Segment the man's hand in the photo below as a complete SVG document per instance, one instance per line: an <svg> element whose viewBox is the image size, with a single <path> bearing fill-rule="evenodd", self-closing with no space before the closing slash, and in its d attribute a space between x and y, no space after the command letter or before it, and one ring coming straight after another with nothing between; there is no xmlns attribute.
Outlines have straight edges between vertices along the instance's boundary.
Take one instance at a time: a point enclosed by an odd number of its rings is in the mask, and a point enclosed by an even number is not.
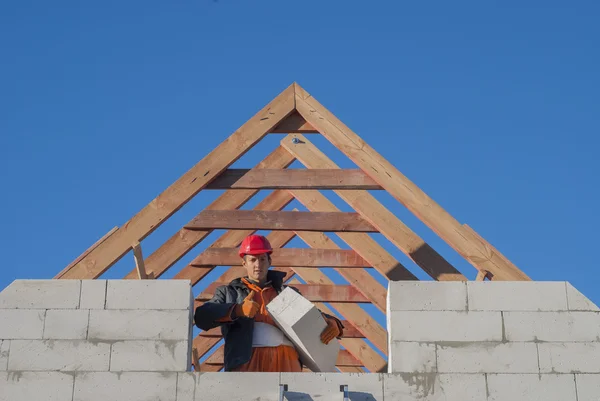
<svg viewBox="0 0 600 401"><path fill-rule="evenodd" d="M327 323L327 327L322 331L320 338L323 344L327 344L333 339L341 335L342 333L340 328L335 320L325 317L324 317Z"/></svg>
<svg viewBox="0 0 600 401"><path fill-rule="evenodd" d="M235 308L235 313L237 317L242 317L253 318L260 309L260 305L256 302L253 301L253 299L255 292L252 290L249 294L244 300L242 304L237 304Z"/></svg>

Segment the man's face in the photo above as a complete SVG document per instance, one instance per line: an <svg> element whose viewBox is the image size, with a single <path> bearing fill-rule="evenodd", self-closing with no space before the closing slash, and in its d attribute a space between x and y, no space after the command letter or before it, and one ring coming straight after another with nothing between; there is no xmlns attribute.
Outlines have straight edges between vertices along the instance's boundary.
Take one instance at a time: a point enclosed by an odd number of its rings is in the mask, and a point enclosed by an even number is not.
<svg viewBox="0 0 600 401"><path fill-rule="evenodd" d="M246 269L248 277L253 280L259 282L264 282L266 279L268 270L270 266L269 257L265 252L265 254L255 255L245 255L242 261L243 265Z"/></svg>

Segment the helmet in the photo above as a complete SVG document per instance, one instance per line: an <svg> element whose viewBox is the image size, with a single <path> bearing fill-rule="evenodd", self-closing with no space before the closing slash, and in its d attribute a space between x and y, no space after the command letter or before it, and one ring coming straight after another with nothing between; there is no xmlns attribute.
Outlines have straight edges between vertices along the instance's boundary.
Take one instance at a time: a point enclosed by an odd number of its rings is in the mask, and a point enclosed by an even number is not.
<svg viewBox="0 0 600 401"><path fill-rule="evenodd" d="M243 258L245 254L256 255L266 253L271 254L273 250L269 242L266 237L259 235L248 235L242 242L239 249L239 256Z"/></svg>

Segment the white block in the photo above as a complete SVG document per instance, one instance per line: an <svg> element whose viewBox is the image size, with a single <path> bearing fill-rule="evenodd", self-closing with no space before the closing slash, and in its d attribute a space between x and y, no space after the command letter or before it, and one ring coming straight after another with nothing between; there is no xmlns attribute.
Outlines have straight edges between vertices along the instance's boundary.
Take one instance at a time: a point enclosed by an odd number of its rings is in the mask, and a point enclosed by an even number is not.
<svg viewBox="0 0 600 401"><path fill-rule="evenodd" d="M0 371L4 371L7 370L8 361L9 357L10 345L10 340L0 340Z"/></svg>
<svg viewBox="0 0 600 401"><path fill-rule="evenodd" d="M89 314L89 310L74 310L70 309L62 310L57 309L55 310L48 310L46 314L44 331L43 335L44 339L86 339L87 333Z"/></svg>
<svg viewBox="0 0 600 401"><path fill-rule="evenodd" d="M285 395L287 400L336 400L343 401L343 393L339 387L347 384L349 398L353 401L383 401L383 377L381 374L369 373L291 373L281 372L280 384L288 384L288 391Z"/></svg>
<svg viewBox="0 0 600 401"><path fill-rule="evenodd" d="M0 339L42 339L43 335L45 310L33 309L28 310L22 309L0 309Z"/></svg>
<svg viewBox="0 0 600 401"><path fill-rule="evenodd" d="M187 371L188 365L188 341L137 341L127 341L115 342L112 347L110 371L179 371L183 372Z"/></svg>
<svg viewBox="0 0 600 401"><path fill-rule="evenodd" d="M94 343L84 340L12 340L8 366L8 370L23 371L108 371L110 359L110 343Z"/></svg>
<svg viewBox="0 0 600 401"><path fill-rule="evenodd" d="M541 373L600 373L600 342L592 343L537 343L539 351L539 364Z"/></svg>
<svg viewBox="0 0 600 401"><path fill-rule="evenodd" d="M567 311L567 300L564 282L543 282L521 281L468 281L467 285L469 310L476 311Z"/></svg>
<svg viewBox="0 0 600 401"><path fill-rule="evenodd" d="M465 282L412 281L390 281L388 287L389 306L388 311L439 311L452 310L467 311L467 288Z"/></svg>
<svg viewBox="0 0 600 401"><path fill-rule="evenodd" d="M503 312L506 339L509 341L536 341L559 342L579 342L596 341L600 336L600 314L592 312Z"/></svg>
<svg viewBox="0 0 600 401"><path fill-rule="evenodd" d="M468 343L464 344L446 345L438 344L437 351L438 372L443 373L539 373L537 348L535 343Z"/></svg>
<svg viewBox="0 0 600 401"><path fill-rule="evenodd" d="M598 396L600 393L600 374L575 374L578 401L598 401Z"/></svg>
<svg viewBox="0 0 600 401"><path fill-rule="evenodd" d="M267 305L267 309L274 321L294 344L300 356L302 363L314 372L337 372L335 365L340 348L339 341L334 338L327 346L321 342L320 335L327 325L319 310L308 300L290 288L286 288Z"/></svg>
<svg viewBox="0 0 600 401"><path fill-rule="evenodd" d="M176 401L195 401L195 396L196 380L198 377L198 375L191 372L187 372L185 373L179 373L177 377L177 397Z"/></svg>
<svg viewBox="0 0 600 401"><path fill-rule="evenodd" d="M435 344L412 342L401 342L393 341L390 348L388 362L388 373L399 373L403 372L416 373L428 373L437 371L436 364L436 348Z"/></svg>
<svg viewBox="0 0 600 401"><path fill-rule="evenodd" d="M81 280L15 280L0 293L0 309L10 309L14 308L19 309L76 309L79 305Z"/></svg>
<svg viewBox="0 0 600 401"><path fill-rule="evenodd" d="M600 311L600 308L596 305L568 282L566 282L567 299L568 305L569 310L574 311Z"/></svg>
<svg viewBox="0 0 600 401"><path fill-rule="evenodd" d="M191 324L189 311L183 310L164 311L146 310L91 310L88 334L88 339L101 340L189 340L189 329Z"/></svg>
<svg viewBox="0 0 600 401"><path fill-rule="evenodd" d="M481 374L446 374L424 373L420 374L402 373L395 373L384 376L384 400L401 401L486 401L486 388L485 375Z"/></svg>
<svg viewBox="0 0 600 401"><path fill-rule="evenodd" d="M141 401L172 401L176 399L177 383L177 373L159 372L88 372L84 373L76 373L75 378L73 401L110 401L114 400Z"/></svg>
<svg viewBox="0 0 600 401"><path fill-rule="evenodd" d="M456 341L464 342L479 341L502 341L502 319L501 312L470 312L448 311L394 311L389 313L392 326L387 328L391 341L408 341L423 342Z"/></svg>
<svg viewBox="0 0 600 401"><path fill-rule="evenodd" d="M488 388L488 401L515 401L519 400L528 401L577 401L576 397L575 380L574 375L538 374L491 374L487 376Z"/></svg>
<svg viewBox="0 0 600 401"><path fill-rule="evenodd" d="M197 401L205 400L224 401L248 401L252 400L269 401L279 401L279 393L280 373L236 372L207 372L205 373L193 373L197 375L195 395Z"/></svg>
<svg viewBox="0 0 600 401"><path fill-rule="evenodd" d="M80 309L104 309L105 305L106 294L107 280L101 280L96 279L92 280L82 280L81 296L80 305Z"/></svg>
<svg viewBox="0 0 600 401"><path fill-rule="evenodd" d="M132 309L180 310L188 310L192 308L190 293L191 293L191 284L190 280L108 280L106 296L106 309L117 309L121 310Z"/></svg>
<svg viewBox="0 0 600 401"><path fill-rule="evenodd" d="M0 372L0 401L69 401L72 399L73 387L73 375L59 372Z"/></svg>

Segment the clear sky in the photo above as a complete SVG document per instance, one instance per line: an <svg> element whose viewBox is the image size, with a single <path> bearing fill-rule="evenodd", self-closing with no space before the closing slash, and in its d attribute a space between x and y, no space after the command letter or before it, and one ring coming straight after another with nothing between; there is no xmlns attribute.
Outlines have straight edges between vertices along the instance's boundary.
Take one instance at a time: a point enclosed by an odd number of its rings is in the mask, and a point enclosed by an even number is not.
<svg viewBox="0 0 600 401"><path fill-rule="evenodd" d="M121 225L204 156L293 81L300 84L458 220L473 227L534 280L566 280L600 304L600 282L597 259L600 193L600 106L600 5L597 1L461 2L273 1L199 0L180 2L150 1L57 2L37 1L1 2L0 7L0 179L2 183L0 237L0 289L19 278L51 278L112 227ZM377 193L379 199L468 277L474 279L477 271L388 194ZM146 256L220 193L203 192L142 243ZM237 162L234 167L252 167L277 145L282 136L274 134ZM313 141L342 167L354 167L322 137ZM428 277L385 239L381 243L421 279ZM120 278L134 266L130 253L105 278ZM171 275L219 236L217 232L173 268Z"/></svg>

